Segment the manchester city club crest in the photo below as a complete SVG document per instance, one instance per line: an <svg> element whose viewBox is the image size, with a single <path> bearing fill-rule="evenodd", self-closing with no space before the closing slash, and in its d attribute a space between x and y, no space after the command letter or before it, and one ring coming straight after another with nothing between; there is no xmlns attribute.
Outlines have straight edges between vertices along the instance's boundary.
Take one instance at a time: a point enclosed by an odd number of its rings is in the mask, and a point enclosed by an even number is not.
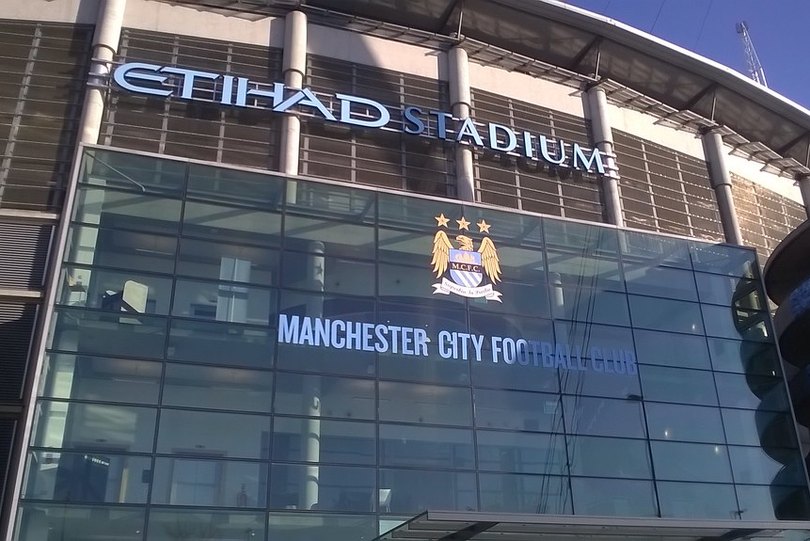
<svg viewBox="0 0 810 541"><path fill-rule="evenodd" d="M450 219L441 214L435 217L439 228L434 237L431 263L437 278L441 278L441 282L433 284L434 294L455 294L470 298L481 298L501 302L501 293L492 288L500 280L501 272L497 250L492 240L487 236L483 237L477 250L474 245L475 240L461 231L469 231L470 223L463 217L457 221L459 234L454 237L458 247L454 247L446 231ZM480 233L488 233L491 226L482 219L477 225Z"/></svg>

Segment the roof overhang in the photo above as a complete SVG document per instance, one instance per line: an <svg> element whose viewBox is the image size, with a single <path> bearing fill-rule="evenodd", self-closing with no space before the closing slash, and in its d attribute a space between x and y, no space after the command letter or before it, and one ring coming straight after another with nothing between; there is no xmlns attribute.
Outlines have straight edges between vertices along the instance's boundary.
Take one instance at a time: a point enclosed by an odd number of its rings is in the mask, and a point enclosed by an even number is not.
<svg viewBox="0 0 810 541"><path fill-rule="evenodd" d="M426 511L378 537L373 541L393 541L397 540L420 541L538 541L542 540L559 541L686 541L778 540L794 541L807 539L810 535L810 525L806 522L782 521L757 522L751 521L704 521L688 519L632 519L609 517L588 517L476 512Z"/></svg>

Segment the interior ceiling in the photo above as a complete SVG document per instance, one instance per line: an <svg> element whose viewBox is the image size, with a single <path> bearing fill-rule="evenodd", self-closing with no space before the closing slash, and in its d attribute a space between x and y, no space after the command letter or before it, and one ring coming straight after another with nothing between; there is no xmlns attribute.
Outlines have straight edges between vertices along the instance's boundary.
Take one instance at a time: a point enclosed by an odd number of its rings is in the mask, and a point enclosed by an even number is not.
<svg viewBox="0 0 810 541"><path fill-rule="evenodd" d="M328 24L349 26L361 19L367 20L369 32L379 28L373 21L401 27L405 30L433 34L453 40L459 36L571 71L589 80L608 80L659 102L665 108L651 112L684 122L683 112L692 113L687 120L693 130L722 126L726 142L764 163L783 175L798 176L810 174L810 111L761 86L740 74L702 57L610 19L589 13L555 0L161 0L253 19L282 14L293 8L309 11L314 20Z"/></svg>

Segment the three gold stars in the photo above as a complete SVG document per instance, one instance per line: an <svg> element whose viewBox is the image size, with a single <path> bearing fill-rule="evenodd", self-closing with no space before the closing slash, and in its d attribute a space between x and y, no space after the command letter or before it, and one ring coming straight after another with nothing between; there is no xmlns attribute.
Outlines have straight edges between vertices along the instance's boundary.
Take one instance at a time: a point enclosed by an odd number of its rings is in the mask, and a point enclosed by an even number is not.
<svg viewBox="0 0 810 541"><path fill-rule="evenodd" d="M442 213L438 216L433 217L437 222L437 227L447 227L450 220ZM480 233L489 233L489 229L491 228L491 224L487 224L483 219L476 223ZM454 220L457 222L459 230L465 230L469 231L469 226L472 224L462 216L460 220Z"/></svg>

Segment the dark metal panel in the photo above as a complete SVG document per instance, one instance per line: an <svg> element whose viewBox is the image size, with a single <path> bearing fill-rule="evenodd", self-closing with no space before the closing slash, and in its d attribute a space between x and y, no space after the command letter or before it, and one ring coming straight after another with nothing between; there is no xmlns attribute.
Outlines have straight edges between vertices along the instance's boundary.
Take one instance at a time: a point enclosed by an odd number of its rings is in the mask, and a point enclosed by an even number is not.
<svg viewBox="0 0 810 541"><path fill-rule="evenodd" d="M33 289L42 288L53 226L48 224L37 224L0 222L0 288Z"/></svg>
<svg viewBox="0 0 810 541"><path fill-rule="evenodd" d="M22 303L0 302L0 358L0 402L14 402L20 400L25 375L30 344L36 319L37 305L32 303Z"/></svg>

